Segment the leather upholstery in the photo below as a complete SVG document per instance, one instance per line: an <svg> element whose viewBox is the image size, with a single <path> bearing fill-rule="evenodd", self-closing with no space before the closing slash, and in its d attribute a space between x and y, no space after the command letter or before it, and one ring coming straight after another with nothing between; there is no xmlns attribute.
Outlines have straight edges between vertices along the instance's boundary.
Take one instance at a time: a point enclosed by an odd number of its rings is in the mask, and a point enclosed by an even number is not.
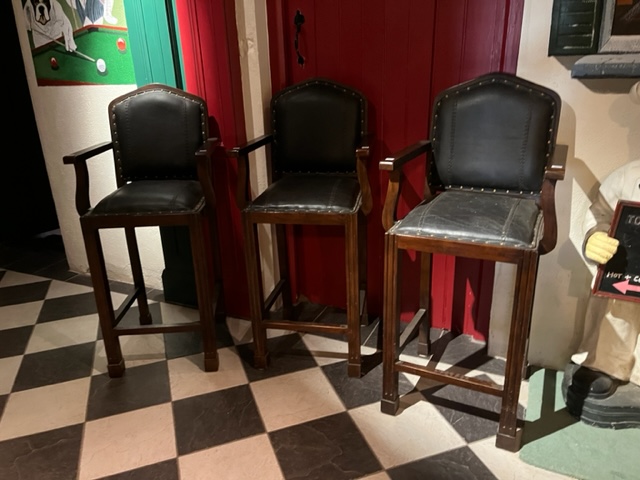
<svg viewBox="0 0 640 480"><path fill-rule="evenodd" d="M537 206L534 199L482 192L448 190L440 194L430 202L422 202L392 227L390 234L427 237L525 248L536 248L540 238L542 223L542 213Z"/></svg>
<svg viewBox="0 0 640 480"><path fill-rule="evenodd" d="M289 213L296 212L336 213L353 213L359 208L361 200L359 183L355 177L344 175L320 175L316 174L302 175L287 175L272 184L247 207L244 211L277 212Z"/></svg>
<svg viewBox="0 0 640 480"><path fill-rule="evenodd" d="M355 150L361 143L363 133L366 129L366 102L360 93L347 87L319 79L314 79L282 90L273 97L271 102L272 118L272 130L274 137L272 156L275 171L280 172L304 173L311 172L355 172Z"/></svg>
<svg viewBox="0 0 640 480"><path fill-rule="evenodd" d="M109 108L112 136L114 143L114 153L120 185L127 181L173 178L196 179L195 159L194 154L204 141L205 108L202 102L180 96L158 87L157 89L144 91L139 94L111 102Z"/></svg>
<svg viewBox="0 0 640 480"><path fill-rule="evenodd" d="M132 214L136 215L166 213L178 212L185 213L199 209L205 204L200 183L194 180L148 180L132 182L121 187L101 200L87 215L91 216L102 215L115 215Z"/></svg>
<svg viewBox="0 0 640 480"><path fill-rule="evenodd" d="M511 75L494 73L446 90L437 97L434 104L434 118L431 135L435 162L440 179L445 186L480 187L531 193L540 193L545 165L555 143L561 101L555 92Z"/></svg>

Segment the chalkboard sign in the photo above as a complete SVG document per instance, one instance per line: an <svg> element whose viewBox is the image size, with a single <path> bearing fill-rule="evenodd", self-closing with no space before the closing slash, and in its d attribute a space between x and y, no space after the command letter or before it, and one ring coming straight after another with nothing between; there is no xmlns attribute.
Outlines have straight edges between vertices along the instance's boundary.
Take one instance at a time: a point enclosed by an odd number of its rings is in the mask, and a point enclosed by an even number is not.
<svg viewBox="0 0 640 480"><path fill-rule="evenodd" d="M604 265L599 266L593 291L597 295L622 299L636 302L640 302L640 202L624 201L619 201L616 208L609 235L619 240L620 244L614 256Z"/></svg>

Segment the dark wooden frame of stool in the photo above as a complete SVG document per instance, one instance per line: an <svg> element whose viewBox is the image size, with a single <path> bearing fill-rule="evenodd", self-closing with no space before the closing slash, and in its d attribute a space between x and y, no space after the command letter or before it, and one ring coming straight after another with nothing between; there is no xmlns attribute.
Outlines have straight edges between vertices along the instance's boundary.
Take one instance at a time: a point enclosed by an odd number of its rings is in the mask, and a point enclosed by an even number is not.
<svg viewBox="0 0 640 480"><path fill-rule="evenodd" d="M360 341L360 325L368 322L366 303L367 276L366 263L366 216L372 208L372 200L366 162L369 152L367 128L367 104L364 96L352 88L324 79L311 79L282 90L278 95L316 84L329 85L361 99L361 144L354 151L355 172L360 186L362 199L360 208L349 214L327 212L295 211L282 212L274 211L246 211L245 207L251 203L249 173L249 154L261 147L271 145L274 141L274 134L267 134L252 140L243 145L228 150L227 155L238 160L238 184L236 200L242 216L249 289L254 345L254 363L256 368L265 369L269 362L266 344L266 329L277 329L301 332L337 334L346 335L348 343L348 377L360 377L362 361ZM347 324L326 324L293 320L292 295L290 286L286 225L336 225L345 227L345 255L347 287ZM265 300L263 289L257 231L258 223L275 224L280 279ZM284 320L270 319L270 310L280 295L282 299ZM273 172L273 183L280 178L277 172Z"/></svg>
<svg viewBox="0 0 640 480"><path fill-rule="evenodd" d="M383 341L383 398L381 404L382 412L395 415L399 407L398 381L400 372L416 375L444 383L502 397L496 446L511 451L520 449L522 429L517 428L517 409L521 383L524 376L539 255L550 252L555 247L557 235L554 198L556 181L564 179L567 147L550 143L541 191L535 198L544 218L543 237L535 248L520 248L471 242L450 238L394 234L389 232L397 220L397 205L403 176L402 167L409 161L426 154L428 174L425 183L425 200L430 202L446 186L440 185L432 154L432 140L423 140L381 161L380 169L389 172L389 183L383 211L383 225L386 231L385 238ZM400 353L415 336L419 334L418 355L425 356L430 354L430 313L431 263L433 253L516 264L517 268L513 306L506 361L504 386L495 383L399 359ZM400 336L400 276L402 250L415 250L420 257L419 309ZM450 89L441 95L456 95L457 91L492 79L489 75ZM497 75L498 81L516 82L519 88L532 88L533 85L516 77ZM559 113L558 102L556 118L552 118L552 131L549 137L555 138Z"/></svg>
<svg viewBox="0 0 640 480"><path fill-rule="evenodd" d="M64 156L63 163L74 165L76 177L76 189L75 202L81 225L108 364L109 377L121 377L126 369L119 341L119 336L196 331L202 331L205 371L217 371L219 364L216 344L215 321L225 318L221 267L214 192L211 176L211 162L215 151L221 148L218 138L208 138L209 120L206 103L199 97L165 85L149 84L114 99L109 106L109 119L113 117L113 106L133 96L156 91L168 92L200 105L203 144L194 154L194 169L202 189L203 199L194 210L149 213L145 212L91 216L87 160L102 153L112 150L117 142L117 127L112 123L112 140ZM136 235L135 228L150 226L185 226L189 229L200 317L199 321L171 324L153 324L149 309ZM133 289L118 310L114 312L99 229L124 228L134 283ZM119 324L136 299L140 314L140 325L124 326ZM126 182L116 164L117 188L123 186ZM206 233L208 229L211 243L211 263L207 254Z"/></svg>

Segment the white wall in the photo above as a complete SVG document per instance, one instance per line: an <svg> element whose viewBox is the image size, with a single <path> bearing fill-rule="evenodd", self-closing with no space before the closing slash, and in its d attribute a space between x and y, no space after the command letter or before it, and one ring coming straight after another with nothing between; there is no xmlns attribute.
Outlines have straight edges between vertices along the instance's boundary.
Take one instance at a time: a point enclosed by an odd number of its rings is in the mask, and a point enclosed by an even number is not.
<svg viewBox="0 0 640 480"><path fill-rule="evenodd" d="M562 369L575 349L582 333L584 313L592 276L580 254L583 240L582 223L585 213L595 196L600 181L615 168L631 160L640 158L640 107L628 93L634 80L616 79L580 80L571 78L570 67L578 57L548 57L547 53L553 0L525 0L525 7L517 72L519 76L548 87L556 91L562 99L562 110L557 142L569 145L569 155L565 180L557 184L556 201L558 220L558 243L555 250L541 258L537 286L529 353L530 363ZM513 267L499 264L496 274L491 338L496 344L494 349L501 350L504 346L510 309Z"/></svg>
<svg viewBox="0 0 640 480"><path fill-rule="evenodd" d="M247 141L256 138L271 130L266 124L270 117L267 112L272 94L270 71L266 0L236 0L235 4L243 95L245 123ZM279 277L277 251L273 226L267 224L258 224L258 232L262 273L265 297L272 290ZM266 151L264 147L250 154L250 177L253 199L265 190L269 183ZM276 302L274 309L280 304Z"/></svg>
<svg viewBox="0 0 640 480"><path fill-rule="evenodd" d="M14 13L36 120L66 253L71 270L80 273L89 272L77 213L75 209L75 176L73 167L62 163L62 156L95 144L110 139L107 110L108 103L114 98L133 89L136 85L98 86L72 86L38 87L20 0L13 0ZM154 228L138 229L138 239L145 278L149 287L161 288L161 275L164 265L158 229ZM101 236L110 280L131 281L130 266L123 234L115 230L106 232ZM115 188L115 180L112 154L106 153L89 161L89 166L92 202L97 201Z"/></svg>

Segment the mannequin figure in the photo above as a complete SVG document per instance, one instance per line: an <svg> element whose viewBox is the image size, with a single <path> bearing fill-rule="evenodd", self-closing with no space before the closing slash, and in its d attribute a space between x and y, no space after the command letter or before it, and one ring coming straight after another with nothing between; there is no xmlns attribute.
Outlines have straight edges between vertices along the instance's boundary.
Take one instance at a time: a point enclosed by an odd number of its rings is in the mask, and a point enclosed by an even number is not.
<svg viewBox="0 0 640 480"><path fill-rule="evenodd" d="M640 396L640 303L624 300L591 295L587 309L582 340L579 347L565 373L565 385L568 389L567 404L571 413L580 416L583 405L595 401L595 406L605 408L607 401L601 404L597 402L614 396L621 385L631 385L624 391L637 390L636 398ZM592 266L607 263L617 251L618 240L609 236L608 232L616 205L619 200L640 201L640 159L622 166L615 170L602 182L597 199L592 205L584 221L585 240L583 246L583 255ZM596 415L591 423L606 423L606 409ZM640 410L636 410L634 418L640 419ZM640 397L635 406L640 407ZM637 424L624 426L640 426L640 420ZM616 425L600 425L616 428Z"/></svg>

